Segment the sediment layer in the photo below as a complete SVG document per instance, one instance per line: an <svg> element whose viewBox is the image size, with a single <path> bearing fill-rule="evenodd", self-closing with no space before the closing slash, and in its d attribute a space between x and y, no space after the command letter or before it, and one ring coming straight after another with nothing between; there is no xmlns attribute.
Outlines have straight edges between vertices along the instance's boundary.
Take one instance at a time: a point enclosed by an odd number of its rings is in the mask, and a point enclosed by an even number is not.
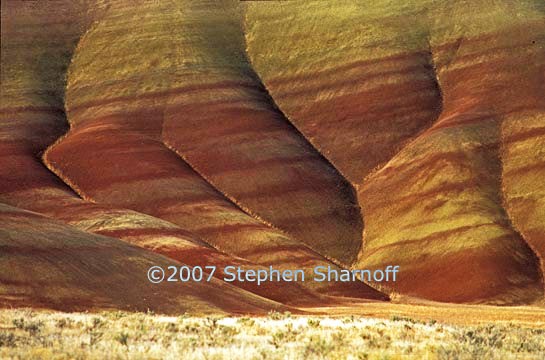
<svg viewBox="0 0 545 360"><path fill-rule="evenodd" d="M157 288L189 300L128 299L135 294L120 284L117 290L99 286L100 267L125 266L129 269L103 285L116 288L115 281L134 281L136 289L146 295L152 291L145 283L145 265L154 261L193 265L232 265L247 268L312 269L317 266L361 269L400 265L399 279L380 288L438 301L507 304L527 304L543 298L545 243L545 126L545 39L544 10L536 1L507 2L417 1L400 4L384 1L364 4L353 1L240 2L236 1L119 1L2 2L2 102L0 108L0 195L3 236L0 260L19 269L0 280L2 306L32 306L74 309L89 307L142 309L147 305L170 312L185 310L239 312L246 306L253 313L287 304L336 303L341 297L384 300L388 297L362 282L253 285L239 282L227 287L216 279L209 285ZM51 269L52 276L40 283L58 289L59 297L32 284L18 273ZM82 265L82 285L65 269ZM206 300L215 292L230 300ZM69 258L57 268L52 264L63 257ZM36 259L34 270L24 266ZM60 236L54 247L52 234Z"/></svg>

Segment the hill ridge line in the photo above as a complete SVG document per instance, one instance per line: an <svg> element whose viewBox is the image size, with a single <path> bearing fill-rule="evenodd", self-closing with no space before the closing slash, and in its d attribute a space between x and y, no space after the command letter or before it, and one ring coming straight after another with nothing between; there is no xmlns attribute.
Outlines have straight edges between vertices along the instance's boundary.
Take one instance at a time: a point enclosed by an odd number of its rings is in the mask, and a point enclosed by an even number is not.
<svg viewBox="0 0 545 360"><path fill-rule="evenodd" d="M545 260L533 245L528 241L524 235L515 224L510 212L509 206L506 197L506 193L504 179L504 164L502 155L504 150L504 137L502 133L503 123L504 119L500 125L500 132L499 136L500 146L498 150L498 159L500 163L500 183L499 194L502 208L509 226L514 232L518 234L523 241L536 257L537 261L538 272L541 276L542 290L544 290L543 297L545 300Z"/></svg>

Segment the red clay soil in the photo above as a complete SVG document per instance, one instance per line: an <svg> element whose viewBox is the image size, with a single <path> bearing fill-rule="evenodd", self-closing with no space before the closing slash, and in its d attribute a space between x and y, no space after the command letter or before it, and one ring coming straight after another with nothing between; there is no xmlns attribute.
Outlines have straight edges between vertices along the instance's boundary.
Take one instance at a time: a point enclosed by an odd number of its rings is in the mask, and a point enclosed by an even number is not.
<svg viewBox="0 0 545 360"><path fill-rule="evenodd" d="M24 106L2 107L1 139L7 139L0 144L2 150L0 160L6 175L0 178L1 200L16 206L20 206L60 219L71 225L87 232L109 235L181 261L190 265L214 265L218 267L216 278L223 278L222 268L227 265L240 266L247 269L259 270L263 267L242 258L232 257L218 251L206 244L194 233L184 230L170 222L134 211L105 204L99 205L80 199L58 178L44 167L39 158L39 153L66 131L67 125L61 106L40 106L40 101L28 94L34 92L39 93L50 84L40 83L18 93L14 92L14 88L4 87L13 93L13 103ZM321 295L296 283L269 283L259 286L246 282L237 282L233 284L248 290L278 301L300 305L333 304L339 300ZM205 199L218 199L219 208L223 207L249 220L250 225L260 229L269 229L240 211L220 195L171 152L161 145L159 152L184 169L191 179L197 179L197 192L204 189ZM383 295L363 284L359 283L343 287L344 291L335 289L330 295L387 299ZM305 247L295 243L291 254L297 255L297 250L302 249L303 255L311 253L311 258L318 259L317 264L333 265ZM49 97L45 101L56 102L62 95L62 88L48 90ZM49 62L62 64L65 60L59 52L51 51ZM39 70L30 60L25 70L30 74ZM133 275L144 278L145 270ZM104 304L100 306L119 306L119 304ZM299 264L295 261L292 267L297 269ZM40 43L47 49L50 43ZM133 143L132 148L137 149L139 145ZM12 68L25 64L15 63ZM229 229L228 224L224 224L224 229ZM148 119L144 116L144 126ZM12 41L18 38L13 34ZM126 135L121 133L120 140ZM99 141L91 146L98 146ZM290 263L283 265L289 267Z"/></svg>
<svg viewBox="0 0 545 360"><path fill-rule="evenodd" d="M518 216L512 221L504 193L510 194L518 185L504 175L515 159L500 155L502 147L511 146L503 141L502 134L506 133L507 122L527 118L526 123L530 126L532 115L537 116L540 101L536 97L539 66L522 66L527 63L533 64L539 50L530 46L533 35L521 35L519 28L512 28L509 32L473 39L433 48L443 100L443 112L434 125L402 150L383 168L367 178L360 191L367 226L364 241L367 246L361 256L360 266L372 265L376 266L385 261L395 261L400 249L411 252L411 247L424 246L429 250L412 257L396 287L398 291L414 294L441 301L461 301L500 298L499 303L526 303L543 296L542 273L539 257L543 256L542 240L527 228L535 227L537 212L530 212L529 226L525 226ZM387 224L399 224L402 217L402 228L408 236L384 247L380 228ZM425 227L448 217L453 222L448 231L438 231L426 236ZM532 151L540 152L535 143L534 149L524 149L526 164L543 162L531 157ZM486 62L479 57L491 48L495 50L494 57ZM524 189L540 186L534 181L529 180ZM534 166L530 171L535 179L538 171ZM430 274L442 274L435 281ZM407 257L399 254L400 261L407 261ZM434 246L449 250L433 251ZM535 131L527 137L541 136ZM488 72L495 75L487 77L482 75ZM515 39L508 34L519 34ZM460 55L452 58L454 51ZM509 55L518 52L516 58Z"/></svg>
<svg viewBox="0 0 545 360"><path fill-rule="evenodd" d="M216 279L200 283L172 283L151 284L146 277L135 275L147 272L148 268L153 265L165 267L183 265L165 257L116 239L84 232L37 214L0 204L0 226L4 235L0 240L0 268L4 269L0 278L0 306L47 308L66 311L79 311L109 308L137 311L154 311L167 314L177 314L189 311L200 313L218 312L233 313L252 313L263 314L272 309L280 310L287 309L280 304L257 296Z"/></svg>
<svg viewBox="0 0 545 360"><path fill-rule="evenodd" d="M15 143L6 141L0 145L0 164L6 171L0 182L2 193L0 197L1 201L32 210L60 220L84 231L114 237L185 263L189 265L210 266L214 265L218 267L215 277L223 279L222 267L229 265L259 270L261 267L243 259L229 256L214 249L194 235L167 221L130 210L92 203L80 199L62 182L44 167L37 157L33 155L32 148L37 145L32 143L31 130L27 129L30 140L20 139ZM277 301L302 304L332 301L296 284L270 284L258 287L251 283L241 283L237 281L235 284L247 290ZM19 127L12 126L12 130L18 129L21 133L25 122L20 118ZM146 273L142 272L134 276L145 277ZM53 121L62 122L62 118ZM10 133L14 136L15 130Z"/></svg>
<svg viewBox="0 0 545 360"><path fill-rule="evenodd" d="M365 225L362 250L354 268L381 268L390 264L401 265L400 281L389 286L396 291L435 300L457 302L486 301L508 304L529 303L543 298L544 184L538 179L543 177L544 139L543 133L544 89L543 13L529 2L509 8L484 2L466 3L455 1L439 6L427 5L393 6L383 15L379 4L373 10L347 2L324 5L311 1L288 6L249 4L246 16L246 37L253 66L279 107L289 119L357 188ZM504 137L524 131L529 138L513 143L503 141ZM303 37L294 36L303 29L314 29ZM334 37L336 27L342 23L345 30ZM329 18L326 6L339 15ZM316 43L328 44L328 54ZM376 33L384 33L378 46ZM524 15L513 17L513 11Z"/></svg>
<svg viewBox="0 0 545 360"><path fill-rule="evenodd" d="M179 91L169 97L164 113L163 140L211 184L246 211L277 227L318 252L347 266L354 261L361 245L362 220L355 193L348 182L333 168L283 116L267 93L246 59L243 30L239 14L242 8L235 2L220 2L216 6L200 7L186 13L177 27L181 34L177 46L181 61L177 61L175 75L188 77L183 86L195 87L188 91ZM222 35L206 30L210 28L221 29ZM199 61L200 54L207 54L206 61ZM207 51L212 47L214 52Z"/></svg>
<svg viewBox="0 0 545 360"><path fill-rule="evenodd" d="M244 258L256 264L268 267L272 262L280 269L303 269L310 275L315 265L338 267L327 259L328 251L319 254L296 235L283 231L281 223L271 224L236 199L219 191L175 153L165 146L160 137L168 103L177 95L187 96L188 88L164 87L164 82L174 76L171 69L177 63L164 65L164 72L147 73L146 65L149 59L142 57L142 63L134 62L135 72L123 76L103 78L101 74L117 74L125 64L123 58L107 57L128 40L140 39L143 49L154 44L155 39L147 38L146 24L142 23L142 33L128 33L124 30L128 23L119 21L119 13L136 14L140 11L165 11L160 8L124 8L120 7L105 15L103 20L87 33L76 49L67 78L66 105L68 120L72 125L70 132L45 152L44 160L49 168L86 200L130 209L169 221L192 233L225 253ZM304 195L301 201L309 207L298 206L299 211L321 207L341 207L333 212L342 218L351 213L346 226L334 225L336 237L329 236L324 221L320 221L324 228L314 227L323 233L317 243L326 238L342 253L356 255L360 245L361 218L354 202L350 203L351 190L339 191L340 178L330 181L331 192L323 189L324 184L314 178L332 177L336 172L313 153L315 165L304 166L288 177L289 181L278 187L287 193L315 184L319 187L312 194ZM382 299L388 298L361 282L341 284L310 282L299 286L309 287L327 295L330 287L335 287L334 295ZM283 119L277 118L288 139L283 147L279 144L275 145L276 151L288 151L288 143L306 144ZM278 200L274 202L283 209L273 211L282 216L289 214L290 203ZM268 193L264 190L255 200L265 205ZM85 59L98 57L102 61L89 66ZM112 96L111 89L135 96ZM145 83L156 91L144 92L140 83ZM246 178L267 178L258 174L247 174ZM98 71L90 81L82 83L93 71ZM95 43L106 43L112 47L95 47ZM110 31L112 27L119 27L119 33ZM337 193L337 201L329 194ZM126 81L137 77L139 82ZM169 45L173 40L165 35ZM305 144L307 154L312 149ZM224 89L233 92L237 87ZM246 156L239 151L240 159ZM351 245L343 244L346 238ZM297 182L302 178L308 178L303 182ZM311 221L312 214L304 222ZM300 198L292 193L291 198ZM256 100L254 106L260 106Z"/></svg>
<svg viewBox="0 0 545 360"><path fill-rule="evenodd" d="M400 265L399 280L380 289L426 299L456 303L528 304L543 301L545 261L545 29L543 9L530 1L505 5L483 1L417 2L397 4L308 1L303 2L171 1L2 2L0 152L0 306L24 306L71 310L111 308L167 313L194 312L261 313L298 307L335 306L361 300L388 300L388 296L362 282L222 283L224 265L254 269L304 269L310 278L315 266L381 269L389 265ZM150 265L218 266L211 283L150 284L145 276Z"/></svg>

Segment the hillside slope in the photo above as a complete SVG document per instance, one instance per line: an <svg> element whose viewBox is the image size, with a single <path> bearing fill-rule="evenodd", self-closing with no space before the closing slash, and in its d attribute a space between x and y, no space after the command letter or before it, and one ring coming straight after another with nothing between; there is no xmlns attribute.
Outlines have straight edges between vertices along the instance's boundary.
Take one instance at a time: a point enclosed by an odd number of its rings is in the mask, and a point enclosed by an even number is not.
<svg viewBox="0 0 545 360"><path fill-rule="evenodd" d="M381 1L371 6L348 1L324 2L293 1L288 3L250 4L246 15L248 51L254 67L280 108L297 127L357 187L365 225L362 251L355 267L381 268L387 264L399 264L404 270L394 287L400 292L442 301L496 301L500 303L525 302L542 296L542 277L538 257L543 256L544 228L542 186L538 180L543 162L544 87L544 38L543 7L537 2L448 2L419 1L404 3ZM505 138L523 131L528 138L520 137L517 145Z"/></svg>
<svg viewBox="0 0 545 360"><path fill-rule="evenodd" d="M169 290L183 298L196 297L195 305L175 301L151 304L173 312L184 310L239 312L247 303L252 313L270 306L337 304L347 301L387 300L391 291L420 298L459 303L530 304L543 300L545 261L545 24L545 9L540 1L396 1L286 1L246 2L234 1L59 0L48 2L2 1L0 168L1 233L3 270L13 260L17 270L0 281L6 295L2 306L32 304L30 298L11 297L20 291L10 285L36 256L35 269L48 268L58 259L62 266L87 265L78 286L76 276L54 271L47 280L61 285L58 299L48 292L38 296L35 305L81 309L85 306L123 308L122 289L102 289L90 278L101 275L94 267L126 266L134 273L121 272L118 281L133 281L146 294L145 265L154 261L193 265L237 265L249 269L304 269L309 276L314 267L381 269L389 265L401 266L397 283L332 282L272 283L259 287L244 281L225 287L216 278L210 286ZM101 259L101 241L117 249ZM146 303L129 299L127 306L141 310ZM80 242L91 249L85 255L72 248ZM72 286L78 295L73 300L64 295ZM216 291L230 300L208 299ZM34 252L17 251L19 241ZM59 246L51 246L54 237L59 236ZM115 278L106 284L115 288Z"/></svg>
<svg viewBox="0 0 545 360"><path fill-rule="evenodd" d="M0 224L2 231L0 242L0 268L10 270L3 271L0 280L0 306L31 307L44 307L67 311L112 308L140 311L150 310L178 314L189 310L194 312L265 313L273 308L283 308L280 304L264 299L215 279L208 283L170 283L152 284L144 277L134 277L135 274L146 273L150 265L168 266L181 264L124 242L103 236L89 234L36 214L0 204Z"/></svg>

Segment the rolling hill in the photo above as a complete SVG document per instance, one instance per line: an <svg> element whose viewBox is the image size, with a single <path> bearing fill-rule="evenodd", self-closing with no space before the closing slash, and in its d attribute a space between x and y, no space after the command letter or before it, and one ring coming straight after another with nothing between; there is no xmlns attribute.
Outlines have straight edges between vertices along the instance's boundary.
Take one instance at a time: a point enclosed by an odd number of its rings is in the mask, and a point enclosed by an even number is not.
<svg viewBox="0 0 545 360"><path fill-rule="evenodd" d="M391 292L434 301L512 305L544 301L545 240L545 10L539 1L452 1L447 4L428 0L401 2L382 0L369 4L352 1L269 1L265 2L213 1L54 1L42 2L2 1L0 139L0 305L42 307L66 310L109 308L179 312L261 313L294 305L322 306L357 301L387 301ZM170 264L196 266L240 266L246 269L302 269L309 275L317 265L337 269L382 269L389 265L400 265L399 280L387 283L337 282L271 283L260 286L247 282L223 283L221 270L210 283L151 285L145 277L149 266Z"/></svg>

